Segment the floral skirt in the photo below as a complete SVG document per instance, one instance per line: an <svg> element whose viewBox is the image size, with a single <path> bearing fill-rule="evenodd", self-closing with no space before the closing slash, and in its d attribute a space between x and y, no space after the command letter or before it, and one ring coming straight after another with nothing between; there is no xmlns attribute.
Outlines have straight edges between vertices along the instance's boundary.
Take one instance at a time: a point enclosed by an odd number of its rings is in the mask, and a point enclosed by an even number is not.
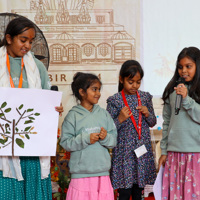
<svg viewBox="0 0 200 200"><path fill-rule="evenodd" d="M114 193L109 176L102 176L98 177L91 177L85 178L71 179L71 180L67 194L66 200L114 200Z"/></svg>
<svg viewBox="0 0 200 200"><path fill-rule="evenodd" d="M200 153L186 153L172 152L168 152L167 160L165 166L163 177L162 199L163 200L200 200Z"/></svg>

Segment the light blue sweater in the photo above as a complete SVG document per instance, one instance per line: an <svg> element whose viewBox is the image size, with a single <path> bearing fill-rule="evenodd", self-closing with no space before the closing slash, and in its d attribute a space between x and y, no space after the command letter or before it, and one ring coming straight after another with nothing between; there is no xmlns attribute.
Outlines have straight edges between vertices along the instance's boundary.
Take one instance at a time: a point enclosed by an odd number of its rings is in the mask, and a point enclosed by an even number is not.
<svg viewBox="0 0 200 200"><path fill-rule="evenodd" d="M175 115L175 107L176 93L175 91L170 95L169 100L169 104L165 104L163 110L163 120L164 118L163 126L163 130L162 134L163 134L161 142L162 155L167 155L167 151L180 152L200 152L200 104L196 103L191 97L187 96L182 102L182 106L180 110L178 115Z"/></svg>
<svg viewBox="0 0 200 200"><path fill-rule="evenodd" d="M112 148L116 146L117 138L117 131L113 120L108 112L104 109L97 105L94 105L92 113L80 105L73 107L69 112L65 118L62 127L62 132L61 139L60 143L62 147L71 153L69 164L70 172L72 178L78 178L100 176L105 176L109 175L109 171L111 166L111 159L107 148ZM99 133L102 126L107 130L107 135L105 139L97 142L93 144L90 143L90 133Z"/></svg>
<svg viewBox="0 0 200 200"><path fill-rule="evenodd" d="M13 80L15 87L18 87L20 74L21 74L21 57L14 57L9 56L11 71L11 76ZM41 85L42 89L47 89L49 90L51 85L50 82L47 71L43 63L37 59L36 59L34 55L33 56L34 60L38 68L40 75L41 81ZM29 88L28 83L26 71L24 66L23 71L23 83L22 88Z"/></svg>

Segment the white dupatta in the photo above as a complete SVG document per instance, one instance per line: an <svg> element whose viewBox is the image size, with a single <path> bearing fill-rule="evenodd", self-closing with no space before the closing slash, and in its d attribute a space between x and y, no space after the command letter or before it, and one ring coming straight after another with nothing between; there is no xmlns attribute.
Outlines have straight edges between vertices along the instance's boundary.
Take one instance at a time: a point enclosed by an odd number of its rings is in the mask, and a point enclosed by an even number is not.
<svg viewBox="0 0 200 200"><path fill-rule="evenodd" d="M7 156L0 156L0 170L3 171L3 177L6 177L18 179L18 181L23 180L24 180L21 171L20 159L16 155L15 157ZM41 83L40 74L37 66L31 53L29 52L23 56L24 63L24 66L26 70L27 77L29 88L33 88L42 89L41 87ZM7 50L5 46L4 46L0 48L0 87L11 87L10 84L9 73L7 69L6 62L6 58ZM41 177L42 179L47 178L50 172L50 157L46 156L41 156L40 159L41 173Z"/></svg>

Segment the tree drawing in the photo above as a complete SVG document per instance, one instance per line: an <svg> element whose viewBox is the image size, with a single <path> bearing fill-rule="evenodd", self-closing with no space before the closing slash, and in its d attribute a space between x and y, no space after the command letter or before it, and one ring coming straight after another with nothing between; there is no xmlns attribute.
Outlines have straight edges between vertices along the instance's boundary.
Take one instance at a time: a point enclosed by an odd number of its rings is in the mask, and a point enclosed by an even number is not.
<svg viewBox="0 0 200 200"><path fill-rule="evenodd" d="M13 119L11 120L7 119L6 114L10 113L12 110L11 108L7 106L7 102L3 102L1 106L0 107L0 119L4 121L6 123L1 123L1 120L0 123L0 149L12 145L12 156L14 156L14 148L15 142L19 147L24 148L25 144L25 139L30 139L30 134L36 134L38 133L33 131L34 127L34 121L36 117L40 115L40 113L34 112L33 113L34 109L33 108L23 109L24 105L22 103L16 110L19 115L19 119ZM19 123L21 124L20 129L19 127Z"/></svg>

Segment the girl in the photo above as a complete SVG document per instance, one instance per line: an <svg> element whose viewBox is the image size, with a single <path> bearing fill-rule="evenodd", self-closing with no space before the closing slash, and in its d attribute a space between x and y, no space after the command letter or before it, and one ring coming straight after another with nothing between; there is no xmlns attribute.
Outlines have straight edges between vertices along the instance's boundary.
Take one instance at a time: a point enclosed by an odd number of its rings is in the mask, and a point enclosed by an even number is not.
<svg viewBox="0 0 200 200"><path fill-rule="evenodd" d="M107 109L113 118L118 130L117 146L113 150L111 173L111 179L114 189L119 188L119 200L129 200L131 195L133 200L140 200L143 189L146 184L154 184L156 173L151 144L151 140L149 127L156 125L156 119L152 104L152 96L147 92L138 91L143 77L143 72L142 68L138 62L134 60L127 60L121 67L119 79L119 92L115 94L107 99ZM147 153L142 154L142 151Z"/></svg>
<svg viewBox="0 0 200 200"><path fill-rule="evenodd" d="M18 17L9 22L5 32L4 38L1 44L0 53L0 87L15 87L28 88L49 89L50 84L47 72L42 62L36 59L30 52L31 47L36 33L35 25L31 21L24 17ZM50 173L50 162L49 157L12 157L0 156L0 199L19 200L25 199L38 200L48 200L52 199L52 195ZM55 110L62 112L62 106Z"/></svg>
<svg viewBox="0 0 200 200"><path fill-rule="evenodd" d="M73 107L69 112L65 118L62 127L62 134L60 143L66 150L71 152L71 156L69 165L71 176L71 180L66 200L114 200L114 195L109 176L109 172L111 164L111 159L107 148L113 148L116 144L117 131L113 121L108 112L97 105L100 95L101 83L98 77L92 74L87 74L78 72L74 77L71 87L74 95L80 101L79 105Z"/></svg>
<svg viewBox="0 0 200 200"><path fill-rule="evenodd" d="M200 199L200 146L199 148L200 140L200 136L199 132L200 128L200 86L200 50L195 47L189 47L182 50L178 56L174 75L171 80L165 88L162 98L164 102L163 113L163 134L161 142L162 155L159 161L159 167L162 163L164 167L165 165L163 180L162 199L168 199L172 200L177 199ZM183 96L182 106L178 115L175 115L175 109L176 95L178 94ZM177 85L177 81L180 77L184 78L186 83L182 83Z"/></svg>

